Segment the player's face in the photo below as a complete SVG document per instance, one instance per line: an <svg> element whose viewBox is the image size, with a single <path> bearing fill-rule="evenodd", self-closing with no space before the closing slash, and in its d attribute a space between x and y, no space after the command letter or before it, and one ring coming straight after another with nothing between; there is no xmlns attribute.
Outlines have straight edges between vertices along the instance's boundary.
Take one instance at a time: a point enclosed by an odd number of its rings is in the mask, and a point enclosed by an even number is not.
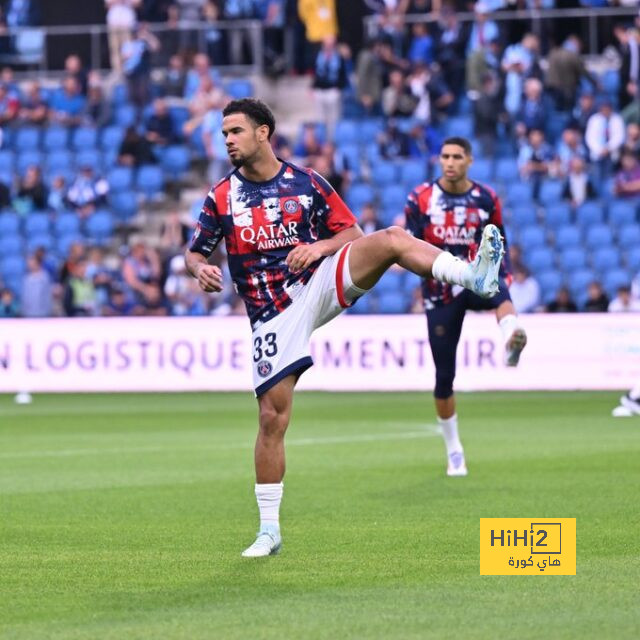
<svg viewBox="0 0 640 640"><path fill-rule="evenodd" d="M257 127L247 118L245 114L235 113L227 116L223 119L222 128L222 133L226 140L227 151L231 163L236 167L241 167L256 156L260 148L261 140L264 136L264 130L267 127Z"/></svg>
<svg viewBox="0 0 640 640"><path fill-rule="evenodd" d="M443 176L450 182L456 182L466 179L468 170L472 160L463 147L453 144L449 144L442 147L439 159Z"/></svg>

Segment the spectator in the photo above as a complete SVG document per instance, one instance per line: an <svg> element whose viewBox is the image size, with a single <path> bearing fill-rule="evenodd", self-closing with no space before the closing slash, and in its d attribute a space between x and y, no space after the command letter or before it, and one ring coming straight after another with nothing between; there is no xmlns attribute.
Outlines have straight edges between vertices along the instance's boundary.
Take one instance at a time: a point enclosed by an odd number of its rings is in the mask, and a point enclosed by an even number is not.
<svg viewBox="0 0 640 640"><path fill-rule="evenodd" d="M147 25L141 23L136 29L133 39L126 42L122 45L122 68L127 80L129 98L132 103L141 110L147 105L150 99L150 91L151 53L160 50L160 43L156 36L149 30Z"/></svg>
<svg viewBox="0 0 640 640"><path fill-rule="evenodd" d="M212 111L220 111L228 99L220 87L215 85L209 76L202 77L200 86L189 102L190 119L183 126L183 133L187 136L191 136L202 125L205 118Z"/></svg>
<svg viewBox="0 0 640 640"><path fill-rule="evenodd" d="M294 148L293 152L294 156L304 161L304 163L310 162L312 158L320 154L322 149L322 142L319 138L316 124L312 122L308 122L303 125L302 133L299 141Z"/></svg>
<svg viewBox="0 0 640 640"><path fill-rule="evenodd" d="M73 272L66 281L64 287L63 302L63 306L66 316L73 317L93 316L97 313L98 305L94 284L87 273L87 262L84 258L79 260Z"/></svg>
<svg viewBox="0 0 640 640"><path fill-rule="evenodd" d="M521 247L517 244L509 244L508 252L509 254L509 260L513 271L520 270L526 270L523 260Z"/></svg>
<svg viewBox="0 0 640 640"><path fill-rule="evenodd" d="M82 218L86 218L94 212L97 207L104 204L109 190L109 186L105 178L95 177L92 166L83 166L74 180L69 187L66 196L67 201L78 213Z"/></svg>
<svg viewBox="0 0 640 640"><path fill-rule="evenodd" d="M467 58L466 67L466 82L467 94L470 100L476 100L483 86L483 83L488 75L492 77L496 86L496 92L501 93L503 88L502 73L500 62L500 44L498 40L490 40L485 47L476 51Z"/></svg>
<svg viewBox="0 0 640 640"><path fill-rule="evenodd" d="M418 104L418 99L413 95L402 71L397 69L391 71L389 75L389 85L382 91L382 110L385 116L395 118L407 118L412 116Z"/></svg>
<svg viewBox="0 0 640 640"><path fill-rule="evenodd" d="M101 310L102 315L111 317L120 316L143 315L144 311L142 307L136 305L134 301L126 295L124 287L119 283L115 283L110 287L108 300Z"/></svg>
<svg viewBox="0 0 640 640"><path fill-rule="evenodd" d="M185 221L177 211L172 211L165 217L161 227L160 236L160 247L164 259L183 252L193 233L193 226Z"/></svg>
<svg viewBox="0 0 640 640"><path fill-rule="evenodd" d="M554 299L550 303L546 305L546 311L552 313L573 313L578 311L577 307L571 296L567 287L561 286Z"/></svg>
<svg viewBox="0 0 640 640"><path fill-rule="evenodd" d="M383 224L378 217L375 207L372 203L365 203L362 208L360 215L358 217L359 224L365 234L367 235L384 228Z"/></svg>
<svg viewBox="0 0 640 640"><path fill-rule="evenodd" d="M505 82L505 107L508 113L513 117L520 111L524 82L527 77L541 77L538 60L539 41L536 35L526 33L521 42L510 46L505 50L502 61L502 68L506 75Z"/></svg>
<svg viewBox="0 0 640 640"><path fill-rule="evenodd" d="M328 38L337 39L338 29L335 0L298 0L297 5L299 17L305 28L306 47L305 62L305 69L313 68L317 55L322 43Z"/></svg>
<svg viewBox="0 0 640 640"><path fill-rule="evenodd" d="M563 200L568 200L573 208L578 207L587 200L593 199L597 198L597 193L593 185L591 178L586 169L584 160L578 156L574 156L569 162L569 170L563 186L562 195Z"/></svg>
<svg viewBox="0 0 640 640"><path fill-rule="evenodd" d="M410 63L414 64L419 63L430 65L435 61L435 43L429 32L429 26L425 23L414 23L411 28L412 36L409 46L407 57Z"/></svg>
<svg viewBox="0 0 640 640"><path fill-rule="evenodd" d="M614 186L614 192L617 197L631 198L640 196L640 163L637 156L631 152L627 151L621 156L621 170L616 174Z"/></svg>
<svg viewBox="0 0 640 640"><path fill-rule="evenodd" d="M439 25L440 33L437 44L436 58L451 89L455 95L461 95L464 87L466 51L468 39L468 31L460 23L454 9L449 6L444 6L440 13Z"/></svg>
<svg viewBox="0 0 640 640"><path fill-rule="evenodd" d="M247 62L244 55L245 46L251 46L252 42L252 33L242 27L229 29L229 38L230 60L232 64L237 65ZM226 0L224 4L224 16L226 20L234 21L247 20L257 17L254 0Z"/></svg>
<svg viewBox="0 0 640 640"><path fill-rule="evenodd" d="M626 137L621 149L621 157L625 152L629 152L640 159L640 124L636 123L629 123L626 127Z"/></svg>
<svg viewBox="0 0 640 640"><path fill-rule="evenodd" d="M342 112L342 92L348 86L347 68L346 61L337 46L335 37L327 35L322 42L322 46L315 60L313 85L316 104L319 110L320 120L326 124L328 140L333 140L336 124L340 120Z"/></svg>
<svg viewBox="0 0 640 640"><path fill-rule="evenodd" d="M583 93L578 99L578 103L572 112L569 127L579 130L583 136L584 135L590 118L596 111L595 98L592 93Z"/></svg>
<svg viewBox="0 0 640 640"><path fill-rule="evenodd" d="M392 160L410 157L411 141L410 136L399 128L396 119L390 118L387 122L385 129L378 135L378 146L381 156L388 160Z"/></svg>
<svg viewBox="0 0 640 640"><path fill-rule="evenodd" d="M221 111L212 109L205 115L202 123L201 132L203 143L209 164L208 167L208 180L211 185L216 184L231 168L227 152L225 139L221 132L222 122L222 115Z"/></svg>
<svg viewBox="0 0 640 640"><path fill-rule="evenodd" d="M21 122L27 125L42 125L46 123L48 115L48 104L42 94L41 88L38 81L33 81L28 84L26 91L26 96L20 105L18 116Z"/></svg>
<svg viewBox="0 0 640 640"><path fill-rule="evenodd" d="M0 215L2 210L8 207L11 203L11 185L4 182L10 180L9 176L0 178Z"/></svg>
<svg viewBox="0 0 640 640"><path fill-rule="evenodd" d="M215 61L217 65L227 64L228 62L224 32L215 25L221 18L221 9L215 1L207 1L202 10L202 18L211 26L205 30L205 36L207 52L211 60ZM265 32L265 50L273 43L272 27L269 21L272 16L264 16ZM265 51L265 58L267 58L267 51ZM271 53L270 47L268 52Z"/></svg>
<svg viewBox="0 0 640 640"><path fill-rule="evenodd" d="M491 12L488 2L482 1L477 1L474 6L475 17L469 38L467 48L467 55L470 55L477 51L485 48L488 42L499 39L500 34L498 24L494 21L487 18Z"/></svg>
<svg viewBox="0 0 640 640"><path fill-rule="evenodd" d="M270 142L276 156L281 159L287 161L291 160L293 155L291 146L289 140L287 138L276 131L272 135Z"/></svg>
<svg viewBox="0 0 640 640"><path fill-rule="evenodd" d="M157 160L148 139L140 134L135 126L130 126L127 129L119 149L118 156L118 164L131 167L139 167L143 165L156 164Z"/></svg>
<svg viewBox="0 0 640 640"><path fill-rule="evenodd" d="M66 182L64 176L58 175L54 175L52 180L47 199L47 208L55 213L64 210L66 203L66 191L67 193Z"/></svg>
<svg viewBox="0 0 640 640"><path fill-rule="evenodd" d="M183 97L185 93L186 83L186 71L184 65L184 60L182 56L178 54L173 54L169 59L168 67L163 81L164 94L169 97Z"/></svg>
<svg viewBox="0 0 640 640"><path fill-rule="evenodd" d="M84 118L86 126L93 126L97 128L102 128L106 126L111 122L112 116L112 110L110 101L104 95L103 89L101 84L91 82L89 85L85 110L85 114Z"/></svg>
<svg viewBox="0 0 640 640"><path fill-rule="evenodd" d="M17 119L20 108L20 102L16 95L9 92L8 86L4 83L0 82L0 126L6 126L12 124Z"/></svg>
<svg viewBox="0 0 640 640"><path fill-rule="evenodd" d="M608 307L608 312L635 312L640 311L640 300L634 299L631 294L631 288L629 285L625 285L618 288L616 297L611 301Z"/></svg>
<svg viewBox="0 0 640 640"><path fill-rule="evenodd" d="M141 242L137 242L133 245L129 256L125 259L122 269L123 279L133 295L137 306L142 308L148 315L166 315L167 310L163 303L162 294L162 289L160 285L161 273L161 267L159 257L156 251Z"/></svg>
<svg viewBox="0 0 640 640"><path fill-rule="evenodd" d="M85 277L92 283L95 291L95 312L99 313L100 309L108 303L111 288L113 284L113 275L107 266L105 260L105 250L101 247L96 246L89 249L87 257Z"/></svg>
<svg viewBox="0 0 640 640"><path fill-rule="evenodd" d="M43 181L40 167L32 165L28 167L18 186L17 199L22 202L16 208L29 212L35 210L42 210L46 209L48 195L46 187Z"/></svg>
<svg viewBox="0 0 640 640"><path fill-rule="evenodd" d="M164 292L169 304L171 315L176 316L197 316L206 315L206 309L203 295L196 281L187 274L184 258L182 254L173 257L170 262L169 270L169 274L164 286Z"/></svg>
<svg viewBox="0 0 640 640"><path fill-rule="evenodd" d="M23 317L47 317L51 315L52 309L52 284L50 275L43 267L41 259L35 255L30 255L27 260L27 273L24 277L22 285L21 300L21 311Z"/></svg>
<svg viewBox="0 0 640 640"><path fill-rule="evenodd" d="M50 104L50 119L54 122L64 125L71 126L76 126L81 124L82 117L86 110L86 98L81 94L79 85L75 77L71 76L65 76L62 87L54 92Z"/></svg>
<svg viewBox="0 0 640 640"><path fill-rule="evenodd" d="M75 272L78 263L86 258L84 246L79 242L75 242L69 247L68 254L60 270L60 275L59 279L61 283L65 284L68 278L70 278Z"/></svg>
<svg viewBox="0 0 640 640"><path fill-rule="evenodd" d="M607 312L609 304L609 300L600 283L596 281L594 281L589 284L587 291L587 299L585 303L584 310L586 312Z"/></svg>
<svg viewBox="0 0 640 640"><path fill-rule="evenodd" d="M0 287L0 318L16 318L19 314L19 306L11 289L6 288L2 289Z"/></svg>
<svg viewBox="0 0 640 640"><path fill-rule="evenodd" d="M603 98L600 102L598 111L589 118L585 134L585 138L592 162L597 166L600 182L604 182L611 174L614 164L618 161L621 148L625 138L625 128L623 119L619 114L614 112L611 101L607 98Z"/></svg>
<svg viewBox="0 0 640 640"><path fill-rule="evenodd" d="M629 105L634 102L638 96L638 88L640 84L640 38L637 30L628 28L624 25L617 25L614 29L614 34L619 42L618 50L620 55L621 61L619 72L619 79L618 101L621 111Z"/></svg>
<svg viewBox="0 0 640 640"><path fill-rule="evenodd" d="M513 280L509 288L509 291L515 308L518 313L526 313L535 311L540 303L540 288L538 283L526 267L513 271Z"/></svg>
<svg viewBox="0 0 640 640"><path fill-rule="evenodd" d="M39 0L9 0L6 3L6 19L8 27L12 29L19 27L37 26L41 24L41 18L40 13Z"/></svg>
<svg viewBox="0 0 640 640"><path fill-rule="evenodd" d="M151 144L163 147L175 141L175 137L172 118L171 118L166 100L158 97L153 103L153 111L147 122L145 136L146 140Z"/></svg>
<svg viewBox="0 0 640 640"><path fill-rule="evenodd" d="M437 123L441 117L445 115L448 109L455 101L455 97L440 75L434 74L431 69L423 65L415 65L408 79L408 84L412 94L418 101L413 116L422 122L432 124Z"/></svg>
<svg viewBox="0 0 640 640"><path fill-rule="evenodd" d="M522 179L531 181L532 185L532 197L536 202L539 198L539 194L542 181L544 177L548 175L554 159L553 150L545 140L543 131L534 128L528 135L528 143L521 148L518 158L518 165Z"/></svg>
<svg viewBox="0 0 640 640"><path fill-rule="evenodd" d="M587 79L597 90L597 81L587 69L581 56L582 43L577 35L569 35L561 46L553 48L548 57L548 67L546 75L546 84L555 99L556 108L561 111L569 111L575 103L576 93L582 79Z"/></svg>
<svg viewBox="0 0 640 640"><path fill-rule="evenodd" d="M333 159L331 155L326 153L322 153L315 157L312 165L314 170L327 180L327 181L340 196L343 196L344 180L343 175L339 173L333 163Z"/></svg>
<svg viewBox="0 0 640 640"><path fill-rule="evenodd" d="M124 44L130 41L132 33L137 21L136 8L141 4L141 0L105 0L105 5L107 9L106 19L108 34L111 68L115 74L120 75L123 68L123 62L122 53Z"/></svg>
<svg viewBox="0 0 640 640"><path fill-rule="evenodd" d="M500 86L494 74L486 73L482 81L482 88L477 98L473 102L474 132L479 142L482 154L488 157L492 157L495 151L498 134L498 126L500 122L506 120L506 114L504 110L500 94Z"/></svg>
<svg viewBox="0 0 640 640"><path fill-rule="evenodd" d="M209 56L205 54L199 53L194 56L191 67L186 75L184 91L184 98L188 100L192 99L196 93L201 90L205 77L211 81L207 86L222 87L221 77L218 72L211 67Z"/></svg>
<svg viewBox="0 0 640 640"><path fill-rule="evenodd" d="M563 131L562 135L557 147L558 169L558 173L564 176L568 175L570 168L570 163L573 158L579 158L586 162L588 159L588 152L582 140L581 135L579 130L575 128L569 127Z"/></svg>
<svg viewBox="0 0 640 640"><path fill-rule="evenodd" d="M548 117L547 108L543 96L543 86L540 80L532 77L525 80L524 85L524 95L519 112L516 118L515 134L519 139L523 139L533 129L544 130Z"/></svg>
<svg viewBox="0 0 640 640"><path fill-rule="evenodd" d="M66 75L74 77L77 81L82 95L87 95L88 85L88 76L81 59L77 54L72 54L66 57L64 65L64 71Z"/></svg>

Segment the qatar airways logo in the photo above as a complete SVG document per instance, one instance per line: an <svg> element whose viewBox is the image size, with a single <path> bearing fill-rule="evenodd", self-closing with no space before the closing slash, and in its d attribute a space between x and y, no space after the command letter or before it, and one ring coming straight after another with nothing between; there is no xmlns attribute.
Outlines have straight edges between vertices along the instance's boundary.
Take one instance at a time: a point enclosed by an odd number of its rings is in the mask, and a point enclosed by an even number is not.
<svg viewBox="0 0 640 640"><path fill-rule="evenodd" d="M432 232L435 237L447 244L470 245L474 243L477 229L474 227L463 227L440 225L434 225L432 228Z"/></svg>
<svg viewBox="0 0 640 640"><path fill-rule="evenodd" d="M287 224L282 223L262 225L256 228L252 227L243 227L240 232L241 239L246 243L257 245L258 250L266 250L279 248L296 245L300 242L297 229L297 222L292 221Z"/></svg>

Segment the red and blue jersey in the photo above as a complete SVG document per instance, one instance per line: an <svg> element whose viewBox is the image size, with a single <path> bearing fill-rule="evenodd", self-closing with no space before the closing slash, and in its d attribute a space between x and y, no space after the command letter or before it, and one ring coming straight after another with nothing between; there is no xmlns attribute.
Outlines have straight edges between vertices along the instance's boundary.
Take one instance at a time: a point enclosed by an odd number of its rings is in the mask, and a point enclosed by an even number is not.
<svg viewBox="0 0 640 640"><path fill-rule="evenodd" d="M470 261L474 258L481 239L484 227L490 223L496 225L504 238L504 232L500 201L493 190L476 182L472 182L472 186L466 193L456 194L447 192L436 181L432 183L424 183L414 189L408 197L405 208L406 224L407 230L416 237L451 253L464 260ZM449 303L457 292L452 286L426 277L421 285L426 307L440 306ZM509 264L506 255L501 266L500 276L505 279L509 277Z"/></svg>
<svg viewBox="0 0 640 640"><path fill-rule="evenodd" d="M328 238L356 224L356 218L326 180L313 171L282 161L281 169L273 179L265 182L253 182L247 179L236 169L212 188L205 200L189 250L208 257L224 237L230 271L236 290L244 301L253 329L285 310L317 269L322 259L315 262L309 268L297 273L290 272L286 263L287 254L299 244L305 244Z"/></svg>

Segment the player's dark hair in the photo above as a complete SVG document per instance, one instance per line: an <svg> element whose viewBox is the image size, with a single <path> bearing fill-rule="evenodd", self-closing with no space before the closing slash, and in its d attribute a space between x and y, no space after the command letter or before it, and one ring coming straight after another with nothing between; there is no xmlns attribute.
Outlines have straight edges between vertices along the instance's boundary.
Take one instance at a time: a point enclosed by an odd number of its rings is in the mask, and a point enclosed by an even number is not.
<svg viewBox="0 0 640 640"><path fill-rule="evenodd" d="M443 142L442 147L446 145L455 145L459 146L464 149L465 153L469 156L472 155L472 146L469 140L463 137L454 136L448 138Z"/></svg>
<svg viewBox="0 0 640 640"><path fill-rule="evenodd" d="M275 119L273 114L267 105L260 100L255 98L243 98L229 102L222 112L223 117L233 114L239 113L243 114L258 126L266 125L269 129L268 139L270 139L275 129Z"/></svg>

